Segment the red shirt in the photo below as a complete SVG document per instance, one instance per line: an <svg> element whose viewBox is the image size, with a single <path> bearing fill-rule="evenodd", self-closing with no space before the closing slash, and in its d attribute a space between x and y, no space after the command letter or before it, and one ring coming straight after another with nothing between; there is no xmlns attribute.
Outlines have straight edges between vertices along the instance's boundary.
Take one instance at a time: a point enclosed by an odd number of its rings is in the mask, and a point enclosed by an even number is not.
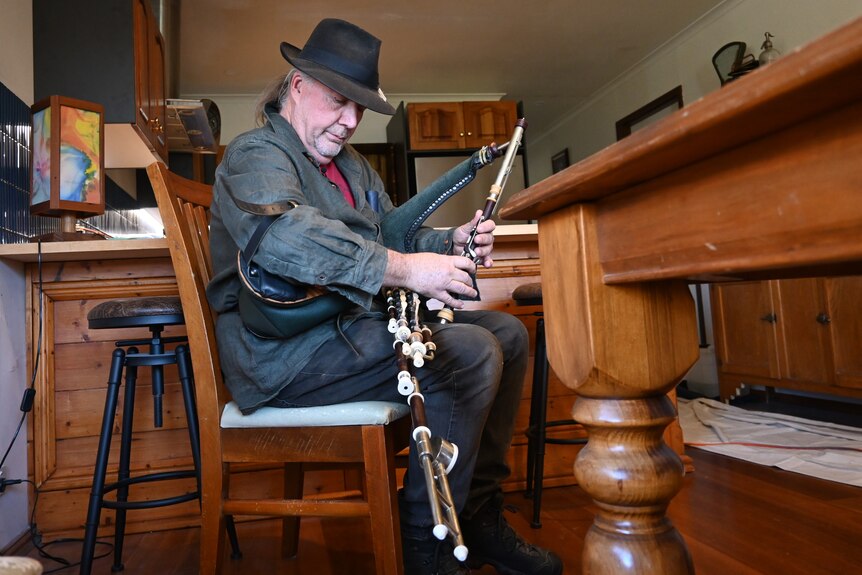
<svg viewBox="0 0 862 575"><path fill-rule="evenodd" d="M354 208L356 207L355 201L352 194L348 183L336 166L335 162L331 162L326 166L325 175L332 183L336 185L349 205Z"/></svg>

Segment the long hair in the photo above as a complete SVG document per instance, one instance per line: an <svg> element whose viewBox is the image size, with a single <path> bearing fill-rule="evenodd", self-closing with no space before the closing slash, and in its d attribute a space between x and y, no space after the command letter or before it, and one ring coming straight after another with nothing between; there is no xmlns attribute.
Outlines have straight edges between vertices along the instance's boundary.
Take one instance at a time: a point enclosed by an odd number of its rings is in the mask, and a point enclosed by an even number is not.
<svg viewBox="0 0 862 575"><path fill-rule="evenodd" d="M265 106L270 103L276 103L278 111L282 109L286 102L289 94L289 87L294 75L299 74L307 84L315 81L309 76L294 68L285 74L274 78L258 97L255 106L254 113L255 121L257 126L263 126L268 122L265 113Z"/></svg>

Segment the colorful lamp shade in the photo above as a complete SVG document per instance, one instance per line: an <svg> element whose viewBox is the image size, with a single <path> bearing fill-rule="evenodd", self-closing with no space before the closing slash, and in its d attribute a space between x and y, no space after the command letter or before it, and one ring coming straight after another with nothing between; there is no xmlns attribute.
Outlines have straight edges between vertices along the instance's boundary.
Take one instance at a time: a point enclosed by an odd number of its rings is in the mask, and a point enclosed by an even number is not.
<svg viewBox="0 0 862 575"><path fill-rule="evenodd" d="M75 232L77 218L101 214L105 212L104 159L104 111L100 104L59 96L52 96L32 106L31 181L30 214L61 218L61 231L39 238L45 241L100 239L98 235Z"/></svg>

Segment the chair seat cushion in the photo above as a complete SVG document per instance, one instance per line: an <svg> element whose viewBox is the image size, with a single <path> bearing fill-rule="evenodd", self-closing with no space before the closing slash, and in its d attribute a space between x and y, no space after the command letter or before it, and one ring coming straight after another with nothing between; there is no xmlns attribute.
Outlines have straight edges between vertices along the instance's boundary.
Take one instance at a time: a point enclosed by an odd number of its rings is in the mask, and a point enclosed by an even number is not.
<svg viewBox="0 0 862 575"><path fill-rule="evenodd" d="M374 401L351 402L325 406L296 408L263 407L248 415L243 415L235 402L231 401L225 405L221 419L221 428L237 428L327 426L362 425L386 425L408 414L410 409L406 403Z"/></svg>

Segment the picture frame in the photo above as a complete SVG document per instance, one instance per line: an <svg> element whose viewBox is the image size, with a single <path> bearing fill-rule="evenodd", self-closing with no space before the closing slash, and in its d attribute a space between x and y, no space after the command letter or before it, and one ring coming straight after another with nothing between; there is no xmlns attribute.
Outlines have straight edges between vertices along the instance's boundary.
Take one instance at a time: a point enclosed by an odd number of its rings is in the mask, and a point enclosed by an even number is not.
<svg viewBox="0 0 862 575"><path fill-rule="evenodd" d="M679 85L624 117L616 122L616 129L617 141L621 140L635 131L656 122L683 107L682 85Z"/></svg>
<svg viewBox="0 0 862 575"><path fill-rule="evenodd" d="M561 171L566 168L570 165L568 147L555 154L551 157L551 161L552 173L555 174Z"/></svg>

